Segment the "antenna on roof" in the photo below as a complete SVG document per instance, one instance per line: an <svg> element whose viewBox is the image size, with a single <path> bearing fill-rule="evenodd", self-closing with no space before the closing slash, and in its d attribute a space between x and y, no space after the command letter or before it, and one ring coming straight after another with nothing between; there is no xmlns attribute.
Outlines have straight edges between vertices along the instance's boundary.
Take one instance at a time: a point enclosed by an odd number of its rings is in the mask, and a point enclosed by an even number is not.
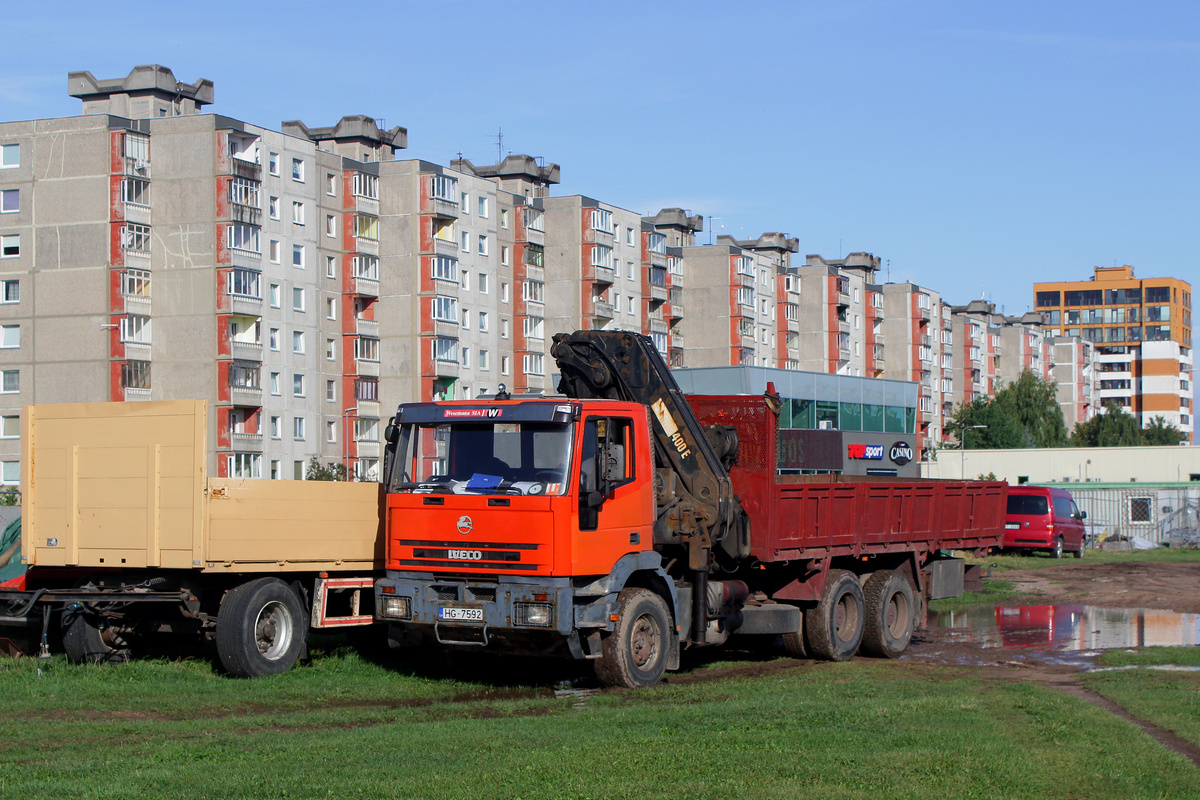
<svg viewBox="0 0 1200 800"><path fill-rule="evenodd" d="M497 163L503 162L503 133L502 128L498 128L498 132L495 137L497 149Z"/></svg>

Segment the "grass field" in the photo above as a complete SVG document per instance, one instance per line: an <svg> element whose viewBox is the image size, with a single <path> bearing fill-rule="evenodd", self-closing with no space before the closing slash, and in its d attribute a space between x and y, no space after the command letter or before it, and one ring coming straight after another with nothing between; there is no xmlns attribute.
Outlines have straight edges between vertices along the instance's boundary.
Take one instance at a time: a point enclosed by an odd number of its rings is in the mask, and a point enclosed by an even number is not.
<svg viewBox="0 0 1200 800"><path fill-rule="evenodd" d="M379 798L822 798L1147 798L1200 796L1200 772L1189 761L1166 751L1134 727L1089 704L1040 685L986 679L971 671L859 659L843 664L792 662L762 656L760 676L705 679L714 669L700 665L658 689L554 697L552 682L571 671L530 661L496 673L497 662L479 661L448 679L414 661L375 663L336 646L317 655L312 665L266 680L224 678L205 660L151 660L114 667L70 666L57 657L39 666L31 660L0 660L1 797L160 798L358 797Z"/></svg>
<svg viewBox="0 0 1200 800"><path fill-rule="evenodd" d="M1096 548L1088 548L1083 562L1116 562L1189 563L1200 562L1200 549L1180 549L1162 548L1132 552L1117 552L1107 551ZM1007 552L1002 554L993 554L983 557L966 556L968 563L992 565L995 570L1026 569L1041 569L1078 563L1074 558L1068 555L1061 560L1044 553L1037 553L1027 556Z"/></svg>

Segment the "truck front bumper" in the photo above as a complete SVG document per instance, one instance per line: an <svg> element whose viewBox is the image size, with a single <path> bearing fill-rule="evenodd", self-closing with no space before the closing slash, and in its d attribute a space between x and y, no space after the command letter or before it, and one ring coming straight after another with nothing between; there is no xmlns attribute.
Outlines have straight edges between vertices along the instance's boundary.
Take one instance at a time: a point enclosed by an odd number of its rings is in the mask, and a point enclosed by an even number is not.
<svg viewBox="0 0 1200 800"><path fill-rule="evenodd" d="M533 641L540 639L565 642L574 656L581 657L578 629L582 625L597 630L607 627L607 602L593 600L578 607L575 590L568 579L528 579L517 576L488 580L390 571L375 584L377 620L398 626L401 631L433 638L442 644L487 646L493 639Z"/></svg>

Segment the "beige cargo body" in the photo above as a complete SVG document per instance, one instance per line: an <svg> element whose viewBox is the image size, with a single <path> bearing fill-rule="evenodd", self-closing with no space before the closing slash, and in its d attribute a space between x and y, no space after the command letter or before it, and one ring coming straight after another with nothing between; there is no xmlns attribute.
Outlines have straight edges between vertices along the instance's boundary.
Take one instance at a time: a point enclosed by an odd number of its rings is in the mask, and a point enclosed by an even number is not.
<svg viewBox="0 0 1200 800"><path fill-rule="evenodd" d="M208 414L204 400L171 401L37 405L24 407L23 420L22 512L24 521L23 554L29 566L189 569L226 573L319 571L338 572L383 569L382 490L376 483L317 482L211 478L206 475Z"/></svg>

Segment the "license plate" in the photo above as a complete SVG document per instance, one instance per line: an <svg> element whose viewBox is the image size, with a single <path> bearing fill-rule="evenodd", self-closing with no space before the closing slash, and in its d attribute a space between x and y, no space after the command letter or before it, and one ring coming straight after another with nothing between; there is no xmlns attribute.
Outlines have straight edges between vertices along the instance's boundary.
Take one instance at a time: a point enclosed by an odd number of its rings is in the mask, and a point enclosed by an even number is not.
<svg viewBox="0 0 1200 800"><path fill-rule="evenodd" d="M1017 523L1006 523L1005 528L1010 530L1019 529L1021 524Z"/></svg>
<svg viewBox="0 0 1200 800"><path fill-rule="evenodd" d="M483 609L479 608L447 607L439 607L438 614L439 620L450 621L460 621L483 622Z"/></svg>

